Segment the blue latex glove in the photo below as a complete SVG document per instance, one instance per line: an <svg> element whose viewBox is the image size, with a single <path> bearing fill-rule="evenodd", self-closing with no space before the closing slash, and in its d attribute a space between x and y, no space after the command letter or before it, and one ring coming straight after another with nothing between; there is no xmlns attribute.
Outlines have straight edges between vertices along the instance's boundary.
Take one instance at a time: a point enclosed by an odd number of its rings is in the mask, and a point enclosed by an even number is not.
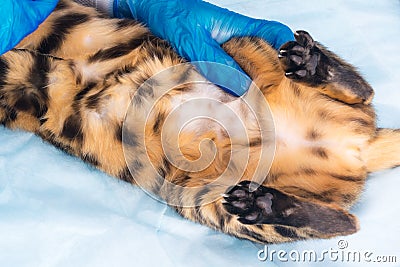
<svg viewBox="0 0 400 267"><path fill-rule="evenodd" d="M277 49L284 43L294 39L292 31L286 26L278 22L250 18L199 0L114 0L114 17L132 17L146 24L154 34L169 41L180 55L191 61L207 61L221 63L234 68L244 73L234 60L221 49L219 45L235 36L257 36L264 39ZM203 75L209 80L234 95L241 96L246 92L250 84L250 79L243 75L227 75L211 69L205 64L198 66Z"/></svg>
<svg viewBox="0 0 400 267"><path fill-rule="evenodd" d="M16 45L27 35L36 30L39 24L44 21L46 17L50 14L57 4L58 0L0 0L0 55L11 49Z"/></svg>

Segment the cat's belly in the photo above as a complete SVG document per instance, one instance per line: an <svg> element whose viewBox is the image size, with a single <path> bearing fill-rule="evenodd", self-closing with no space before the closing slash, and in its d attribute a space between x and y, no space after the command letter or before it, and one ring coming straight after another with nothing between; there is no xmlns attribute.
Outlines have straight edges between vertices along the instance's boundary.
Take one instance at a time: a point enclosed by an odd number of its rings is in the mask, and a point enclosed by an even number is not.
<svg viewBox="0 0 400 267"><path fill-rule="evenodd" d="M336 169L342 169L351 172L351 170L363 168L364 164L361 154L370 139L369 135L357 132L351 125L338 121L321 120L314 114L301 114L289 113L285 111L277 111L273 113L275 128L275 136L276 148L274 160L277 164L284 165L287 170L295 172L301 169L319 169L319 171L333 171Z"/></svg>

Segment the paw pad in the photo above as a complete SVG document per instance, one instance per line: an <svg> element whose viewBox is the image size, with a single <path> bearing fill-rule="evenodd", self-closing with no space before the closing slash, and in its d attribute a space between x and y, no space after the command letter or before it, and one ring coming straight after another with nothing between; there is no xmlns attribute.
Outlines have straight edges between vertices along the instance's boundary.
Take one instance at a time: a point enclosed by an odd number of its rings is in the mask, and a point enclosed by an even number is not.
<svg viewBox="0 0 400 267"><path fill-rule="evenodd" d="M223 204L226 210L230 213L238 216L239 221L245 224L254 224L261 223L267 217L271 216L273 213L273 204L274 196L272 192L268 192L268 188L259 185L248 181L244 181L229 189L227 193L224 196L225 203Z"/></svg>

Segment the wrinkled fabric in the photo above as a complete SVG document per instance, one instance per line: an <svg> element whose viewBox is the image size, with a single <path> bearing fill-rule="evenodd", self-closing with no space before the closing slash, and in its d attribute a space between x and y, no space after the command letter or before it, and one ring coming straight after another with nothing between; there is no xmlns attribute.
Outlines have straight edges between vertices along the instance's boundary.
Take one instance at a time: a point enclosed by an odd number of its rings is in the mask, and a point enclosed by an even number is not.
<svg viewBox="0 0 400 267"><path fill-rule="evenodd" d="M0 55L11 49L16 45L27 35L36 30L39 24L44 21L47 16L53 11L58 1L59 0L1 0L0 5Z"/></svg>
<svg viewBox="0 0 400 267"><path fill-rule="evenodd" d="M191 61L208 61L220 63L231 67L244 73L237 63L221 49L220 45L233 37L246 36L257 36L264 39L277 49L284 43L294 38L291 30L280 22L250 18L203 1L194 0L114 0L114 15L118 17L132 17L145 23L153 33L162 38L168 40L180 55ZM203 75L208 79L233 95L240 96L246 92L250 84L249 80L240 75L227 75L221 71L215 71L204 68L199 68Z"/></svg>

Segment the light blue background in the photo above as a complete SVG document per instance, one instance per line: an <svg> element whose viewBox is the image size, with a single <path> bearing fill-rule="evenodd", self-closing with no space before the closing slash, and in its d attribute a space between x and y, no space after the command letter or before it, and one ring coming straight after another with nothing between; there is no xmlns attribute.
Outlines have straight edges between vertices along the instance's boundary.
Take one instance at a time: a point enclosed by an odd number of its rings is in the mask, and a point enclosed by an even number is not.
<svg viewBox="0 0 400 267"><path fill-rule="evenodd" d="M32 134L0 128L0 266L225 266L298 266L291 262L259 262L256 254L261 247L250 242L233 238L180 218L170 209L150 198L139 189L110 177L43 142ZM309 0L212 0L216 4L250 16L281 21L294 29L306 29L318 40L359 68L376 91L375 102L381 127L400 127L400 5L398 0L339 0L331 1ZM294 249L322 251L330 248L337 249L337 242L341 239L348 241L348 250L370 251L377 255L397 255L398 264L385 264L381 266L400 266L400 205L399 200L400 168L371 175L361 200L352 210L360 219L361 231L351 236L329 240L317 240L269 246L269 249L290 251ZM348 263L326 261L322 263L306 263L305 266L354 266ZM375 266L363 263L359 266Z"/></svg>

